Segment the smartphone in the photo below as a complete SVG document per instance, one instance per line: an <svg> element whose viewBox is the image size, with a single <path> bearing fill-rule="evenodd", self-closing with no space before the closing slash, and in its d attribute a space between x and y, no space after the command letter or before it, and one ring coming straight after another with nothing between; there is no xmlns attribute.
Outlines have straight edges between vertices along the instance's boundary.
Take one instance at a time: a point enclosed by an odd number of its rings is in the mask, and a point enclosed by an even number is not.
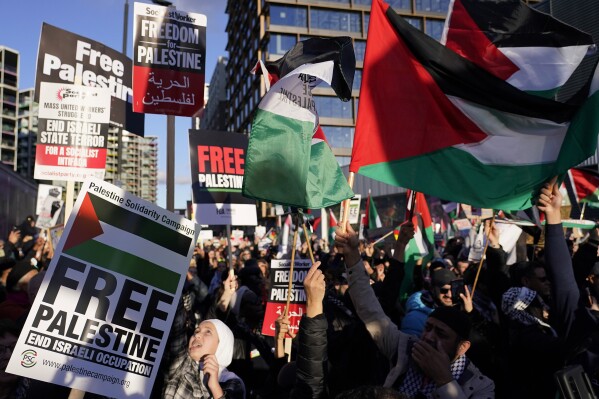
<svg viewBox="0 0 599 399"><path fill-rule="evenodd" d="M451 288L452 297L452 301L455 305L456 304L461 302L461 299L460 294L465 294L464 284L464 280L462 279L455 279L450 282Z"/></svg>

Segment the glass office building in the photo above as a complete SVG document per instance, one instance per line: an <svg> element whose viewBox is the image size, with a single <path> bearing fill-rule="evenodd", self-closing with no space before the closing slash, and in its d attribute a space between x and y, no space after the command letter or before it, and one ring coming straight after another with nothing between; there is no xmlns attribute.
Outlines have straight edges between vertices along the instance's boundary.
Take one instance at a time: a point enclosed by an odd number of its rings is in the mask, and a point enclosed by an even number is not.
<svg viewBox="0 0 599 399"><path fill-rule="evenodd" d="M250 132L253 113L265 90L259 79L249 72L260 58L266 61L278 59L298 41L313 37L349 36L353 39L357 64L353 87L353 99L346 103L336 98L331 88L321 87L314 90L315 100L322 128L341 165L349 163L359 100L359 95L371 4L371 0L250 0L244 1L228 0L227 9L229 20L227 24L229 60L227 67L227 95L228 99L227 126L229 131ZM440 39L450 0L387 0L388 4L411 23L435 39Z"/></svg>

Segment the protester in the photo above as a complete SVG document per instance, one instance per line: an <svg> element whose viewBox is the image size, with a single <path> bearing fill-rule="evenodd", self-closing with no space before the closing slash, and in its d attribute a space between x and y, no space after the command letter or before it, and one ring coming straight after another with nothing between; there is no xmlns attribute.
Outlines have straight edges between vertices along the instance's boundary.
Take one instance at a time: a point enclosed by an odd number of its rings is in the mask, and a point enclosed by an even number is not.
<svg viewBox="0 0 599 399"><path fill-rule="evenodd" d="M439 307L429 316L424 331L419 340L400 331L384 313L368 284L368 279L359 253L357 235L348 223L346 232L337 229L335 243L344 257L349 276L349 292L358 314L366 326L379 349L389 360L395 362L385 380L384 386L388 387L392 386L411 397L421 394L429 397L452 398L466 397L475 398L494 398L494 383L486 377L469 361L465 355L470 345L468 338L470 330L470 322L467 315L454 307Z"/></svg>
<svg viewBox="0 0 599 399"><path fill-rule="evenodd" d="M205 320L198 326L188 341L185 335L186 314L181 301L180 303L171 330L166 350L170 361L163 395L165 399L214 398L245 399L245 386L242 380L225 368L232 362L234 336L230 329L221 321L216 319Z"/></svg>

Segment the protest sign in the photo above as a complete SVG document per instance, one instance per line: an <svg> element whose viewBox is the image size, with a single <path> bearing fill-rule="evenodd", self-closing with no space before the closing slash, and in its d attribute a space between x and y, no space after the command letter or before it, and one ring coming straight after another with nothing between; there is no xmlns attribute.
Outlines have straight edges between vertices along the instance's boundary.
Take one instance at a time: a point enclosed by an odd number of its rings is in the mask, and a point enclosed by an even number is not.
<svg viewBox="0 0 599 399"><path fill-rule="evenodd" d="M35 101L41 104L40 97L40 82L47 82L82 85L92 87L107 88L111 94L110 117L111 124L121 129L143 136L144 132L144 114L133 112L131 100L132 96L132 60L121 53L95 41L48 24L43 23L38 53L35 95Z"/></svg>
<svg viewBox="0 0 599 399"><path fill-rule="evenodd" d="M36 222L36 227L41 228L49 228L55 226L60 215L64 202L62 199L62 187L44 184L38 184L38 194L36 208L36 215L38 215Z"/></svg>
<svg viewBox="0 0 599 399"><path fill-rule="evenodd" d="M135 12L134 25L134 41L133 94L134 110L138 112L186 116L193 116L204 106L204 97L206 38L206 15L187 12L157 5L136 2L134 8Z"/></svg>
<svg viewBox="0 0 599 399"><path fill-rule="evenodd" d="M56 251L58 247L58 244L62 235L64 231L64 225L56 225L58 226L51 227L49 230L49 241L53 251Z"/></svg>
<svg viewBox="0 0 599 399"><path fill-rule="evenodd" d="M34 178L45 180L84 181L88 177L104 178L106 162L108 127L110 115L110 94L109 89L76 85L41 82L40 88L39 123L38 141L36 147Z"/></svg>
<svg viewBox="0 0 599 399"><path fill-rule="evenodd" d="M349 211L348 220L350 224L355 224L359 223L360 219L360 208L361 194L355 194L354 197L349 200ZM344 207L342 205L340 208L340 220L343 220Z"/></svg>
<svg viewBox="0 0 599 399"><path fill-rule="evenodd" d="M275 332L275 320L283 313L286 304L291 266L291 260L287 259L279 260L272 259L270 267L270 278L271 282L262 329L262 334L270 336L274 336ZM299 328L299 324L302 316L305 312L305 307L306 297L303 284L306 275L312 264L310 260L299 260L295 259L292 278L292 289L290 307L288 314L290 321L289 330L297 334Z"/></svg>
<svg viewBox="0 0 599 399"><path fill-rule="evenodd" d="M236 246L238 246L243 242L244 238L244 232L243 230L239 230L235 229L237 230L232 230L230 240L231 238L231 245Z"/></svg>
<svg viewBox="0 0 599 399"><path fill-rule="evenodd" d="M149 397L160 363L193 251L196 228L194 223L134 196L112 185L96 179L89 179L83 186L65 229L21 333L6 370L10 373L111 397Z"/></svg>
<svg viewBox="0 0 599 399"><path fill-rule="evenodd" d="M238 133L190 130L189 133L191 173L195 220L200 224L215 225L256 226L257 222L256 202L252 199L245 198L241 193L245 167L245 156L247 149L248 140L247 136Z"/></svg>

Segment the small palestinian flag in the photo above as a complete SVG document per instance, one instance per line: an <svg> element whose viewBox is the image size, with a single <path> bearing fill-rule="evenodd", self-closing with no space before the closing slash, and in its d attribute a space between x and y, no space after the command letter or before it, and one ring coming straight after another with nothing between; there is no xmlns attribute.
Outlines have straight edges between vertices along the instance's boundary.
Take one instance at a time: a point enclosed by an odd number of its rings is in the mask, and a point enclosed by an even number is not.
<svg viewBox="0 0 599 399"><path fill-rule="evenodd" d="M580 168L573 168L569 170L569 175L577 202L585 203L589 206L596 208L599 208L599 175L596 170Z"/></svg>

